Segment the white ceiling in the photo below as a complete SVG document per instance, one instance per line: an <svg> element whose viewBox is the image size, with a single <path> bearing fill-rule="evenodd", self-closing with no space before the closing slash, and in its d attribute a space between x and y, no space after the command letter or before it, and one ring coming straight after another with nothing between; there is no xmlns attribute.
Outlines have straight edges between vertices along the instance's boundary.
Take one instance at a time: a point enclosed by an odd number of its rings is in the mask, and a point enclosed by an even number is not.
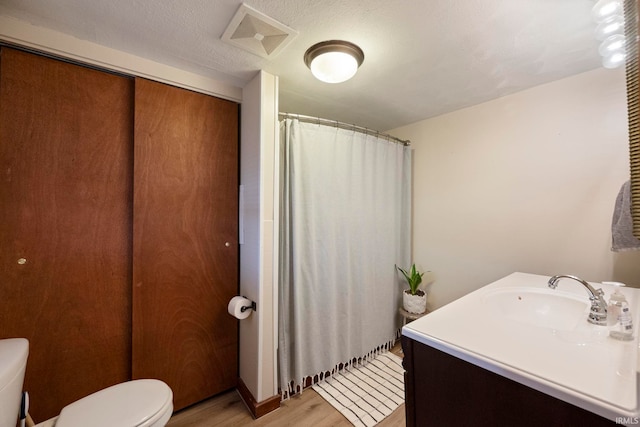
<svg viewBox="0 0 640 427"><path fill-rule="evenodd" d="M245 4L297 31L298 36L274 58L266 59L224 42L220 38L243 1L233 0L0 0L0 13L43 27L242 87L261 69L280 77L280 110L348 122L378 130L387 130L599 67L600 63L590 15L593 0L245 0ZM333 85L316 81L303 63L303 54L312 44L329 39L344 39L360 45L365 54L365 60L357 75L350 81Z"/></svg>

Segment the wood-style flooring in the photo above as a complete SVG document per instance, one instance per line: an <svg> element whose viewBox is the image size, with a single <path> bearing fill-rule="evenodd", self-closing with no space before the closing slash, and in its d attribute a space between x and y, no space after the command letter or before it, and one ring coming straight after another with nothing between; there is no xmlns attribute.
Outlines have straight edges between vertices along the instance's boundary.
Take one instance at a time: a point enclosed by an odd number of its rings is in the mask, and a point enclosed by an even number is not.
<svg viewBox="0 0 640 427"><path fill-rule="evenodd" d="M286 426L297 427L328 427L341 426L348 427L352 424L338 411L334 408L312 389L307 389L301 394L282 402L280 408L258 419L254 420L238 394L235 390L227 392L177 413L170 420L167 427L246 426L265 427L282 427ZM380 427L405 427L405 407L403 403L398 409L377 425ZM402 356L400 345L396 345L391 351L397 355Z"/></svg>

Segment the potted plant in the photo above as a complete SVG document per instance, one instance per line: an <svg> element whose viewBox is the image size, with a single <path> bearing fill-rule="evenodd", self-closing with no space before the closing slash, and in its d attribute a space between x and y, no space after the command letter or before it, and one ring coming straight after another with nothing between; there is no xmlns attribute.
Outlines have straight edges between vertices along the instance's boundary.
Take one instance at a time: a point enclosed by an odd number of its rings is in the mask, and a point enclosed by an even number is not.
<svg viewBox="0 0 640 427"><path fill-rule="evenodd" d="M416 269L415 262L411 267L409 271L407 271L396 265L396 267L404 276L409 286L410 287L403 292L403 308L410 313L421 314L426 311L426 306L427 296L425 292L418 288L422 282L422 276L426 273L421 273Z"/></svg>

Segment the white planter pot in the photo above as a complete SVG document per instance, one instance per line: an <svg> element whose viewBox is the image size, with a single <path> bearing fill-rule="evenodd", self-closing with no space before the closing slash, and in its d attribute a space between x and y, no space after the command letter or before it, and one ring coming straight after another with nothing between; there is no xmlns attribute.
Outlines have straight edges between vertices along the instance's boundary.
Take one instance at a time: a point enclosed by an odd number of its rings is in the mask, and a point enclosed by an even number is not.
<svg viewBox="0 0 640 427"><path fill-rule="evenodd" d="M423 314L426 310L427 295L424 291L418 290L417 295L412 295L409 290L403 291L403 308L408 312L415 314Z"/></svg>

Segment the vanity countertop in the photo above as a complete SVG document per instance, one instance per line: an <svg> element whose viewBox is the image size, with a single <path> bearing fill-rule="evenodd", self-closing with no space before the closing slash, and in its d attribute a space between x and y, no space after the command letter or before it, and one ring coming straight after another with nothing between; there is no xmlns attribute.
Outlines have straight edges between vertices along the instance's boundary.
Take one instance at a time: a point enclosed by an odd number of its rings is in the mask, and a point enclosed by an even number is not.
<svg viewBox="0 0 640 427"><path fill-rule="evenodd" d="M607 326L592 325L586 321L590 305L586 288L571 279L562 279L556 290L551 290L547 284L550 277L524 273L514 273L479 289L404 326L402 330L403 335L488 370L614 421L620 417L639 417L638 398L638 336L636 328L633 341L620 341L609 338ZM493 304L495 295L513 295L517 302L521 291L523 304L530 295L556 298L579 304L580 320L569 324L553 317L553 306L546 314L544 304L537 303L535 324L525 319L519 319L517 310L507 316ZM626 296L631 308L635 329L640 318L640 289L624 288L620 291ZM590 282L594 289L602 288L606 302L614 291L613 286Z"/></svg>

